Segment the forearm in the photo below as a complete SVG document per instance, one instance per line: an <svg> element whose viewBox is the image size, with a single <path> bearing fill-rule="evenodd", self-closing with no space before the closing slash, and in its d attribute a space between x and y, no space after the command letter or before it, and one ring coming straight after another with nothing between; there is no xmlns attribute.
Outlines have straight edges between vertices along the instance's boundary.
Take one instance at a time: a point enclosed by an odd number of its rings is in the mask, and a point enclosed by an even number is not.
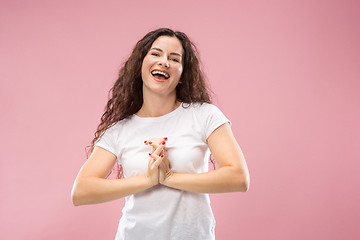
<svg viewBox="0 0 360 240"><path fill-rule="evenodd" d="M124 197L147 189L153 186L150 180L144 175L140 175L132 177L120 179L106 179L94 177L84 177L77 180L74 185L72 192L72 201L75 206L100 203L110 201Z"/></svg>
<svg viewBox="0 0 360 240"><path fill-rule="evenodd" d="M249 185L249 175L243 171L230 166L225 166L210 172L202 173L172 173L162 184L167 186L181 190L203 193L213 193L236 192L247 192Z"/></svg>

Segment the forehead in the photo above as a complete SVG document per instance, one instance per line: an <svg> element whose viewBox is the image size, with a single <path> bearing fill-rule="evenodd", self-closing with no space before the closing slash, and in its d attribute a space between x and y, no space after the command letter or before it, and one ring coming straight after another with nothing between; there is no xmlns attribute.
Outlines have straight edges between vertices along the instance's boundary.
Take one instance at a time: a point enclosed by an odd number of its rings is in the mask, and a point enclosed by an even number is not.
<svg viewBox="0 0 360 240"><path fill-rule="evenodd" d="M180 53L182 56L183 54L183 50L182 45L178 38L174 37L164 36L160 36L154 41L151 47L151 48L156 47L161 49L166 52L171 52Z"/></svg>

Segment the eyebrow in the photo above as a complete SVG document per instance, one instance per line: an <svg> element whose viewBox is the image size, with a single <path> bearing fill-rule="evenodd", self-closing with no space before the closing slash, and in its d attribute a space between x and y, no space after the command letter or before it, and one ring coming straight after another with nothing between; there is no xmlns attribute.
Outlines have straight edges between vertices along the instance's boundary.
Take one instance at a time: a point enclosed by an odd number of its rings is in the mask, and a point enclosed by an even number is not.
<svg viewBox="0 0 360 240"><path fill-rule="evenodd" d="M176 55L182 58L182 55L178 53L174 52L170 53L170 55ZM156 50L162 52L163 52L163 50L159 48L155 47L150 49L151 50Z"/></svg>

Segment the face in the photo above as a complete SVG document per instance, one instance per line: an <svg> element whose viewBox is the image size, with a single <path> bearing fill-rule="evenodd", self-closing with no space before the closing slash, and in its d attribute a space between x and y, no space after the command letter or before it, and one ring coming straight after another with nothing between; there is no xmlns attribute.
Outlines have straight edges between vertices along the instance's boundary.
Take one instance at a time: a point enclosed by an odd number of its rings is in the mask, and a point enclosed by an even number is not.
<svg viewBox="0 0 360 240"><path fill-rule="evenodd" d="M164 96L176 95L176 87L179 82L183 69L183 54L184 52L180 41L175 37L161 36L155 40L143 60L141 72L142 76L143 84L143 88L144 94L150 93L160 94Z"/></svg>

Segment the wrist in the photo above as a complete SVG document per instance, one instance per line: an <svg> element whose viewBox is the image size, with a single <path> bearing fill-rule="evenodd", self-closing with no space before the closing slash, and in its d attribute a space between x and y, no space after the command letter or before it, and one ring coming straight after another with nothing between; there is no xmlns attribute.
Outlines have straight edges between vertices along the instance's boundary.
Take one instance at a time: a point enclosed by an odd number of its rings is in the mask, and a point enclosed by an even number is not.
<svg viewBox="0 0 360 240"><path fill-rule="evenodd" d="M149 188L154 186L158 184L158 182L154 180L152 176L148 176L148 174L144 174L142 175L146 186L149 187Z"/></svg>
<svg viewBox="0 0 360 240"><path fill-rule="evenodd" d="M166 172L166 175L163 182L161 182L161 184L166 186L170 187L171 181L176 173L170 170Z"/></svg>

